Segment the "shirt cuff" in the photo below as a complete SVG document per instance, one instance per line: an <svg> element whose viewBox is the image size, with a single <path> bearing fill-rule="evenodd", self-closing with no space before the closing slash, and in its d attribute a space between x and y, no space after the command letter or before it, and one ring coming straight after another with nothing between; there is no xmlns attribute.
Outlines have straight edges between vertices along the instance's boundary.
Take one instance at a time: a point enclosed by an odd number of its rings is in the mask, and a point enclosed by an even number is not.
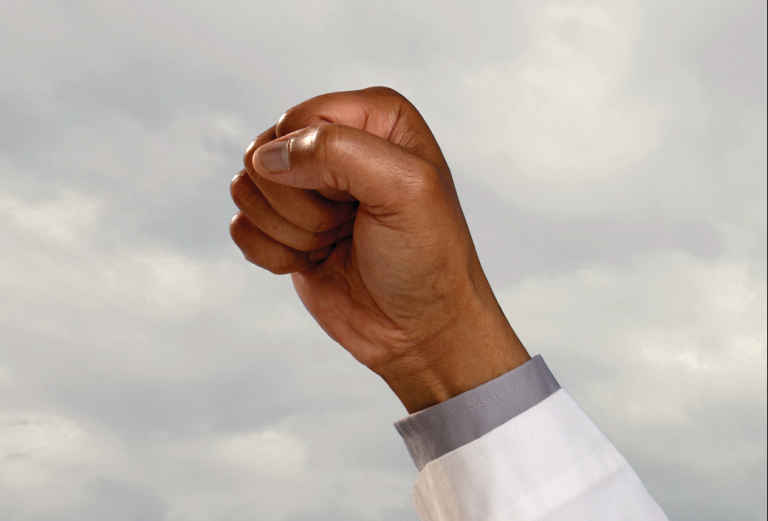
<svg viewBox="0 0 768 521"><path fill-rule="evenodd" d="M415 464L420 472L430 462L479 438L539 403L561 388L541 357L537 355L526 363L495 379L469 391L409 416L395 423L395 427L402 437Z"/></svg>

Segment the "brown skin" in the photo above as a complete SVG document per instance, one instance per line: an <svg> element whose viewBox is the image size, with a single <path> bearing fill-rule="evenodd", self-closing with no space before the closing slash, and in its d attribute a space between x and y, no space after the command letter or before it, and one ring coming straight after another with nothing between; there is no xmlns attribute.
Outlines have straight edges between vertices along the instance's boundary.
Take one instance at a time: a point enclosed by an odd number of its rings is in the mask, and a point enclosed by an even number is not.
<svg viewBox="0 0 768 521"><path fill-rule="evenodd" d="M381 376L411 413L439 403L498 377L531 359L499 307L479 262L448 167L437 142L420 114L404 97L387 88L328 94L311 99L287 111L277 125L258 137L245 151L245 169L232 180L231 194L240 211L233 219L229 231L247 260L277 274L290 273L298 296L323 329L362 363ZM290 169L276 174L259 165L267 165L263 144L290 141Z"/></svg>

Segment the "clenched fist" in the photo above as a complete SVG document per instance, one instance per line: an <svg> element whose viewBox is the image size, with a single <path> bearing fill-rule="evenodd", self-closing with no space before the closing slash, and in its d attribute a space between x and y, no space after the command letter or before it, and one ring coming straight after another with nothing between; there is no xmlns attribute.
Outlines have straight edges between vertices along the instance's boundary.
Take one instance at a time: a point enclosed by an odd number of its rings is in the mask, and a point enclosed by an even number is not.
<svg viewBox="0 0 768 521"><path fill-rule="evenodd" d="M360 91L336 93L315 97L287 111L276 125L257 138L245 151L245 169L232 180L231 194L240 211L233 219L229 231L248 260L276 274L290 273L299 298L323 329L362 363L381 376L412 413L472 389L524 363L530 358L502 313L480 265L446 161L427 124L412 104L391 89L373 88Z"/></svg>

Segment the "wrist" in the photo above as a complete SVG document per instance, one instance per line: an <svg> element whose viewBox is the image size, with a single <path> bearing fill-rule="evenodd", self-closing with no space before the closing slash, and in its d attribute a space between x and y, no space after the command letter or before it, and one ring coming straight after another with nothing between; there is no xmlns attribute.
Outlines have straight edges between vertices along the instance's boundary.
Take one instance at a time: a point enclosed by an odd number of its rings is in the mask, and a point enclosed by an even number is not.
<svg viewBox="0 0 768 521"><path fill-rule="evenodd" d="M482 385L508 372L530 360L530 356L516 335L491 293L491 299L474 299L473 304L462 310L460 320L452 321L450 328L446 328L433 338L414 349L412 353L375 370L387 383L403 404L410 415Z"/></svg>

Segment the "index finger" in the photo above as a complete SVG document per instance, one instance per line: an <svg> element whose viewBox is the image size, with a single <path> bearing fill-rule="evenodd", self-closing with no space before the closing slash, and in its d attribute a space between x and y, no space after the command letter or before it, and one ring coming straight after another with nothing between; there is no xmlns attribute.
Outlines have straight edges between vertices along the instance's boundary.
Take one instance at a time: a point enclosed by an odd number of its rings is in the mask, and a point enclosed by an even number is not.
<svg viewBox="0 0 768 521"><path fill-rule="evenodd" d="M448 171L447 165L431 131L419 112L405 97L392 89L384 87L373 87L361 90L331 93L315 97L291 108L280 118L275 131L278 138L307 127L317 127L329 124L338 124L368 132L405 148L432 163L442 170Z"/></svg>

